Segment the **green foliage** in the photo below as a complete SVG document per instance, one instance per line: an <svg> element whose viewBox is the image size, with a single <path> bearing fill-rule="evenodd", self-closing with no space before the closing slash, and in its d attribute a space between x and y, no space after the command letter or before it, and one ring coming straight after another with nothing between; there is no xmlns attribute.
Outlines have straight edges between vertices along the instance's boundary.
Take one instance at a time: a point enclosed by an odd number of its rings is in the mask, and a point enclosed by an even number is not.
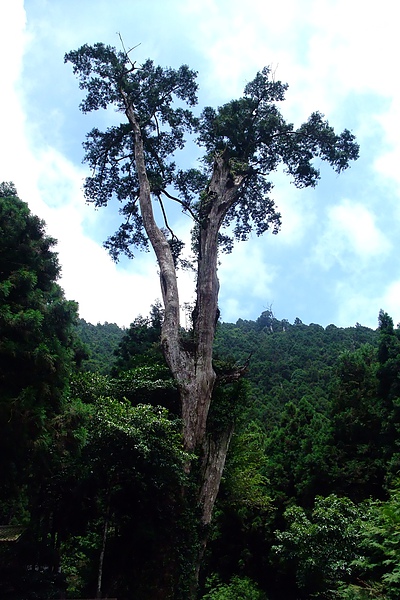
<svg viewBox="0 0 400 600"><path fill-rule="evenodd" d="M251 422L240 432L233 436L232 442L223 479L223 495L227 497L230 506L237 506L239 513L244 515L247 510L258 511L261 517L261 512L271 510L271 499L268 493L267 479L264 474L267 459L266 444L266 437L261 427L255 422Z"/></svg>
<svg viewBox="0 0 400 600"><path fill-rule="evenodd" d="M379 318L380 341L378 351L379 367L378 374L380 395L385 402L386 406L389 410L393 408L400 396L400 384L398 375L400 367L400 328L394 329L391 317L382 311L380 311Z"/></svg>
<svg viewBox="0 0 400 600"><path fill-rule="evenodd" d="M320 411L325 412L330 400L330 388L334 380L336 364L339 354L345 350L351 351L366 343L376 346L378 342L377 332L364 327L339 328L332 325L325 328L314 324L304 325L298 318L293 325L284 320L280 321L274 318L271 311L266 311L255 321L244 321L239 319L236 324L223 323L218 327L215 342L215 354L222 359L228 358L240 364L248 362L247 378L251 385L249 407L247 415L248 420L256 419L265 424L266 428L278 423L284 404L291 401L297 404L301 398L305 397Z"/></svg>
<svg viewBox="0 0 400 600"><path fill-rule="evenodd" d="M298 318L294 324L275 319L271 311L265 311L257 321L239 321L235 324L221 324L217 330L216 350L219 356L233 356L232 360L243 361L253 352L248 369L250 405L244 412L244 422L251 417L257 423L261 436L262 457L250 481L262 481L263 492L270 503L270 510L263 518L236 502L230 477L231 465L240 464L239 472L231 471L241 484L240 473L246 476L246 459L241 463L242 450L233 443L231 455L228 460L217 513L215 536L210 545L209 566L226 580L234 573L245 574L260 582L273 598L341 597L346 598L397 598L397 556L395 526L384 533L382 513L388 485L395 479L399 466L398 437L399 404L398 379L399 333L386 313L380 314L380 326L377 332L361 327L341 329L331 325L325 329L315 325L305 326ZM279 562L271 553L271 527L280 530ZM370 508L358 503L372 496L375 500ZM315 495L324 495L325 500L318 499L312 511ZM286 524L281 517L286 507Z"/></svg>
<svg viewBox="0 0 400 600"><path fill-rule="evenodd" d="M358 146L353 135L346 129L338 136L320 113L315 112L297 130L283 119L276 103L284 100L287 85L275 80L267 66L245 87L242 97L217 108L206 107L199 118L194 117L191 109L197 102L196 73L184 65L177 69L164 69L147 60L139 68L128 54L97 42L94 46L85 45L65 55L65 62L71 62L80 86L87 94L80 107L84 113L113 106L120 112L125 112L128 105L134 108L143 139L144 157L151 194L160 201L163 196L178 202L182 208L195 222L195 232L209 212L210 198L206 192L216 154L223 154L228 158L232 177L239 175L243 180L237 193L237 198L228 211L222 224L230 235L220 234L221 247L229 251L232 247L231 232L236 240L246 240L253 228L258 236L271 228L276 234L280 226L280 216L270 195L273 184L267 178L282 164L297 187L315 186L320 174L315 165L315 158L327 161L338 173L347 168L350 161L358 158ZM121 251L133 257L132 247L147 249L148 243L138 206L139 182L135 168L134 137L129 124L124 122L101 133L96 127L88 134L85 144L85 159L94 174L85 183L86 199L98 206L105 206L114 195L123 205L120 211L124 220L118 231L104 244L116 260ZM179 170L174 161L174 154L185 145L185 134L198 133L197 143L206 150L200 169ZM182 245L166 223L169 241L175 257L179 255ZM172 196L168 188L176 190L178 197Z"/></svg>
<svg viewBox="0 0 400 600"><path fill-rule="evenodd" d="M182 448L180 420L171 419L166 408L140 403L152 400L155 404L176 391L168 371L165 367L147 365L123 372L118 378L87 372L75 374L70 387L73 396L81 399L86 413L84 444L75 458L75 480L72 494L67 488L61 498L56 493L58 521L58 539L62 541L60 556L67 587L73 595L91 596L96 588L99 564L99 554L106 524L107 530L102 588L110 595L123 597L132 594L144 599L155 599L157 587L168 589L168 582L161 583L162 571L157 571L157 563L170 564L175 574L173 582L179 572L177 565L181 559L182 537L181 524L186 520L182 486L187 483L183 465L189 458ZM69 479L64 472L64 485L68 487ZM74 505L74 515L68 508Z"/></svg>
<svg viewBox="0 0 400 600"><path fill-rule="evenodd" d="M297 403L289 402L282 409L280 421L271 431L266 440L266 463L264 472L269 481L269 493L273 495L278 505L285 504L295 498L304 506L311 506L316 493L323 493L329 485L329 477L327 459L327 448L330 442L330 423L326 415L317 409L306 396Z"/></svg>
<svg viewBox="0 0 400 600"><path fill-rule="evenodd" d="M377 376L378 366L376 349L366 344L355 351L343 353L339 358L332 393L330 416L332 423L332 439L330 443L329 469L334 487L337 491L350 496L355 500L362 500L372 495L382 498L388 461L393 453L394 438L390 441L386 434L390 414L380 396Z"/></svg>
<svg viewBox="0 0 400 600"><path fill-rule="evenodd" d="M97 555L99 546L101 548L101 539L99 533L90 530L86 535L80 535L72 536L62 545L61 568L66 581L66 588L67 594L71 597L77 597L85 587L93 569L92 561L93 557Z"/></svg>
<svg viewBox="0 0 400 600"><path fill-rule="evenodd" d="M391 532L381 533L379 545L371 532L382 525L382 501L374 503L367 509L350 501L384 497L385 486L397 469L396 386L397 332L388 318L388 325L376 332L360 326L343 329L331 325L325 329L317 325L304 325L298 318L294 324L276 320L271 311L264 311L257 321L238 321L237 325L221 323L217 331L215 368L221 381L228 379L235 365L244 363L251 353L244 390L249 399L237 397L236 382L216 389L214 409L210 415L217 430L235 416L237 427L228 456L207 554L205 573L218 573L222 581L250 577L272 598L329 597L347 598L396 597L382 579L385 572L396 574L396 566L384 566L387 549L377 549L383 539L391 541ZM145 354L144 364L112 378L91 374L79 374L73 383L74 393L92 404L99 397L129 398L132 404L162 399L162 404L172 391L169 372L153 361L152 344L146 336L150 323L136 323L133 328L135 361ZM279 557L270 553L276 528L283 537ZM229 584L214 585L213 593L233 593ZM385 396L380 382L383 376L390 382ZM101 535L100 519L91 529ZM288 505L294 514L286 513L287 522L281 517ZM323 494L326 498L317 500L313 513L314 496ZM186 526L190 527L192 517L187 517Z"/></svg>
<svg viewBox="0 0 400 600"><path fill-rule="evenodd" d="M244 385L234 381L216 388L214 409L209 418L216 433L235 418L236 429L227 461L204 565L204 575L217 574L206 589L204 598L288 598L341 598L345 600L393 600L399 598L399 496L395 478L398 467L398 331L386 313L382 313L378 332L359 326L345 329L279 321L267 310L257 320L219 325L215 365L220 383L227 383L237 364L243 364L252 352ZM155 600L160 590L177 589L173 578L182 575L180 598L188 598L183 579L191 567L191 553L197 542L196 518L181 490L191 493L182 466L187 458L181 447L181 424L159 405L172 406L177 393L169 371L156 356L157 342L148 338L151 319L133 323L133 351L114 378L95 372L75 372L67 389L59 387L58 404L40 406L32 392L31 407L42 428L16 437L7 429L12 450L23 458L24 439L32 449L30 475L23 471L5 479L2 494L2 513L28 525L26 537L15 554L2 555L1 594L7 599L6 589L30 590L22 597L52 597L67 589L70 596L92 597L96 587L104 529L107 522L102 595ZM37 571L26 575L25 565L36 563ZM25 322L32 326L36 318L26 310ZM18 496L6 495L7 485L18 491ZM386 486L394 488L388 499Z"/></svg>
<svg viewBox="0 0 400 600"><path fill-rule="evenodd" d="M77 326L77 334L86 346L88 354L82 364L82 370L94 372L106 375L110 374L113 364L115 360L114 353L124 334L125 330L119 327L118 325L106 322L103 324L98 323L95 325L88 323L83 319L79 319Z"/></svg>
<svg viewBox="0 0 400 600"><path fill-rule="evenodd" d="M114 395L113 381L109 376L96 373L86 372L78 372L80 373L75 373L71 376L70 387L71 397L78 398L83 402L87 404L93 403L101 397L109 397Z"/></svg>
<svg viewBox="0 0 400 600"><path fill-rule="evenodd" d="M212 530L208 547L207 572L216 572L224 582L235 576L245 579L249 577L258 582L268 580L269 574L266 570L266 554L269 550L266 538L274 520L276 508L269 494L269 486L264 474L267 457L266 452L266 438L262 427L256 421L244 425L239 422L237 433L233 435L232 441L228 454L215 511ZM232 592L237 589L232 586Z"/></svg>
<svg viewBox="0 0 400 600"><path fill-rule="evenodd" d="M0 420L3 425L0 447L2 458L0 477L2 482L0 518L7 522L11 515L17 516L10 507L20 505L21 496L25 496L28 473L32 481L40 479L37 464L44 460L51 439L54 420L63 410L69 375L74 366L74 360L81 357L81 348L75 334L77 304L66 300L60 286L56 283L60 270L56 253L52 249L56 241L46 235L44 222L32 214L27 205L18 198L14 187L9 184L1 184L0 189L0 379L1 391Z"/></svg>
<svg viewBox="0 0 400 600"><path fill-rule="evenodd" d="M169 419L167 410L160 407L153 407L149 405L139 405L133 408L128 401L123 401L111 398L101 398L96 403L94 413L89 426L89 445L94 446L93 459L111 480L117 474L119 481L123 475L126 470L132 477L140 462L145 460L148 466L149 474L155 486L162 486L163 466L171 464L182 466L187 457L182 449L179 423ZM182 470L174 466L173 470L180 478ZM126 452L132 453L131 458Z"/></svg>
<svg viewBox="0 0 400 600"><path fill-rule="evenodd" d="M149 318L144 318L141 316L137 317L131 324L128 330L126 331L114 353L116 357L112 371L112 375L117 375L121 372L143 365L148 365L152 363L165 364L161 349L160 339L161 333L161 327L163 319L163 310L160 303L156 302L151 308Z"/></svg>
<svg viewBox="0 0 400 600"><path fill-rule="evenodd" d="M356 576L354 582L348 586L343 586L341 598L359 600L366 598L381 598L387 600L397 600L400 595L400 496L399 485L392 490L389 500L385 502L374 501L368 504L368 516L363 525L359 549L361 556L353 562L352 566Z"/></svg>
<svg viewBox="0 0 400 600"><path fill-rule="evenodd" d="M208 417L209 428L208 429L211 435L217 436L222 434L236 424L237 420L241 417L244 409L248 402L247 386L245 381L242 379L230 381L228 375L234 371L225 362L221 371L217 368L221 368L221 361L216 369L218 373L216 386L214 387L211 406Z"/></svg>
<svg viewBox="0 0 400 600"><path fill-rule="evenodd" d="M255 583L248 578L242 578L234 576L228 584L219 583L215 586L213 585L211 590L206 595L202 596L202 600L267 600L266 596L258 587Z"/></svg>
<svg viewBox="0 0 400 600"><path fill-rule="evenodd" d="M148 581L147 573L156 573L156 564L159 560L175 562L178 558L170 546L172 536L177 552L179 540L173 524L177 522L175 511L180 511L179 491L183 485L185 476L182 464L189 459L182 449L180 423L169 419L166 409L144 405L132 407L129 402L110 398L101 398L95 403L88 426L87 443L83 449L81 459L82 468L78 484L84 499L80 528L74 531L74 538L68 536L62 549L63 563L66 567L67 582L70 589L76 589L81 595L89 595L94 588L104 525L108 524L103 580L103 587L109 595L133 594L143 598L152 598L154 581ZM170 555L164 555L165 546L169 547Z"/></svg>
<svg viewBox="0 0 400 600"><path fill-rule="evenodd" d="M352 561L358 558L362 524L363 511L348 499L331 495L325 498L317 497L310 517L301 507L292 506L285 510L284 516L287 522L286 530L276 532L277 543L272 549L283 564L292 564L298 586L307 597L327 598L334 597L334 591L340 581L346 579L351 573Z"/></svg>
<svg viewBox="0 0 400 600"><path fill-rule="evenodd" d="M166 365L154 365L140 366L121 373L119 377L112 377L95 373L85 372L75 373L71 379L71 392L74 397L80 398L83 402L92 403L101 397L110 397L129 400L132 405L136 405L140 403L145 403L164 406L176 413L178 400L176 386Z"/></svg>

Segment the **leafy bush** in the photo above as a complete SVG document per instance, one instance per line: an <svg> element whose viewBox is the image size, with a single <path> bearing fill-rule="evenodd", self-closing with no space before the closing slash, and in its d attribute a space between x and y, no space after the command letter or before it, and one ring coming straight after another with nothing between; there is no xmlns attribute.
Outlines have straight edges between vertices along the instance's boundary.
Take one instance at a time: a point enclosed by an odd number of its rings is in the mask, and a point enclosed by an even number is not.
<svg viewBox="0 0 400 600"><path fill-rule="evenodd" d="M225 584L223 583L219 583L214 587L205 595L203 596L202 600L268 600L265 595L251 579L234 576L229 583Z"/></svg>

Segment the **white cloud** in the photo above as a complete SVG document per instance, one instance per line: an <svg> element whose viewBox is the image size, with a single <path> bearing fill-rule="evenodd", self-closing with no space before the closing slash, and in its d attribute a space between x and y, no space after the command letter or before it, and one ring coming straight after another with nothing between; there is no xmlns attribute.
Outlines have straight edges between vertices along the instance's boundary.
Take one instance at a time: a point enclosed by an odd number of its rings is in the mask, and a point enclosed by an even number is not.
<svg viewBox="0 0 400 600"><path fill-rule="evenodd" d="M48 234L58 240L56 248L62 268L62 277L60 281L68 299L78 300L80 307L80 316L92 322L116 321L119 325L128 325L138 313L147 314L151 303L161 295L154 256L150 254L129 264L129 268L117 267L103 248L85 235L84 228L90 223L94 224L102 216L85 204L82 193L83 169L74 165L49 145L41 146L30 129L29 136L21 102L20 90L23 52L27 42L25 31L26 20L22 1L10 0L1 5L1 11L7 14L7 26L0 37L2 69L2 90L0 112L2 143L0 147L0 181L14 181L20 197L29 204L32 211L46 221ZM191 279L181 275L183 302L192 289Z"/></svg>
<svg viewBox="0 0 400 600"><path fill-rule="evenodd" d="M314 229L317 215L315 205L317 201L316 195L314 190L300 190L295 188L288 178L288 176L281 171L279 174L272 178L274 183L274 187L271 193L276 205L276 209L281 215L282 227L276 239L278 245L283 244L289 246L300 245L309 234L309 231Z"/></svg>
<svg viewBox="0 0 400 600"><path fill-rule="evenodd" d="M17 81L22 64L23 52L23 43L25 40L25 35L24 31L26 23L26 17L23 5L23 0L3 0L0 6L1 28L0 45L2 61L2 75L4 79L1 84L9 91L11 86ZM2 99L3 102L8 99Z"/></svg>
<svg viewBox="0 0 400 600"><path fill-rule="evenodd" d="M354 0L350 3L346 0L315 0L309 15L314 31L310 46L310 62L319 67L320 72L329 74L333 80L341 81L347 89L353 89L378 92L389 95L398 88L393 73L393 67L397 61L398 51L398 25L394 17L397 12L397 3L393 0L382 0L378 7L372 3L367 3L362 0Z"/></svg>
<svg viewBox="0 0 400 600"><path fill-rule="evenodd" d="M201 3L191 0L186 3L186 11L194 19L200 34L193 37L193 43L208 60L206 82L210 95L225 101L241 93L245 81L253 77L256 71L266 64L276 67L276 77L290 84L283 112L298 123L304 120L311 111L318 109L337 123L346 112L346 105L350 94L364 95L371 94L390 99L392 103L381 123L388 137L392 138L398 156L400 152L400 136L398 132L399 95L398 78L394 75L398 69L398 24L394 16L397 12L397 3L393 0L382 0L378 10L375 4L357 0L304 0L300 2L293 0L277 3L266 3L262 0L253 0L250 7L240 0L209 0Z"/></svg>
<svg viewBox="0 0 400 600"><path fill-rule="evenodd" d="M386 112L376 118L385 133L385 146L375 160L374 164L374 168L386 184L391 183L392 187L387 193L387 200L393 200L389 204L395 212L398 221L400 224L400 170L399 166L400 160L400 93L395 94Z"/></svg>
<svg viewBox="0 0 400 600"><path fill-rule="evenodd" d="M136 10L122 0L112 4L90 0L81 5L79 28L75 27L77 2L27 2L29 40L24 28L26 20L22 0L4 0L0 3L2 88L0 115L2 142L0 150L0 180L14 180L21 198L29 202L32 210L46 220L49 234L58 238L66 295L80 301L82 315L89 320L108 320L128 324L138 312L146 313L150 303L160 295L154 257L150 254L136 259L127 268L115 267L102 248L87 236L108 218L84 204L81 189L84 170L61 153L67 146L71 156L79 147L88 126L79 124L79 89L69 70L62 71L62 53L85 42L103 41L118 44L115 32L122 26L130 36L134 24L134 43L143 42L138 52L152 56L163 64L191 61L191 56L203 63L199 79L206 104L220 104L241 93L244 85L265 63L277 68L276 77L291 84L281 112L298 125L312 110L321 109L336 128L354 126L374 171L365 162L356 182L357 201L344 200L332 207L333 195L323 199L326 221L322 221L317 206L319 191L300 191L287 184L279 174L273 196L283 217L282 231L269 246L264 238L239 245L231 257L224 257L220 272L223 319L234 320L240 316L251 318L273 301L272 292L282 299L289 281L304 301L309 272L327 289L330 285L323 277L338 277L330 284L337 301L340 324L363 322L363 314L375 326L381 297L372 283L353 287L345 278L361 269L366 277L372 268L387 272L386 281L378 283L391 307L399 290L389 266L391 244L396 245L395 221L400 219L399 189L400 131L400 98L396 76L398 48L394 0L382 0L379 8L359 0L289 0L274 4L253 0L248 6L239 0L172 1L165 10L165 2L138 0ZM181 302L190 299L193 287L190 275L178 275L183 289ZM285 278L277 278L277 267L269 268L264 252L267 246L280 256L267 256L285 272ZM26 98L39 102L46 99L45 111L29 105L29 123L25 122ZM313 258L300 278L305 256L315 250ZM296 292L286 301L292 310L298 300ZM25 48L24 79L20 78ZM181 222L177 227L181 234L187 225ZM179 48L175 36L181 30ZM315 249L311 248L315 237L319 240ZM385 203L386 220L380 210ZM276 310L286 317L280 305Z"/></svg>
<svg viewBox="0 0 400 600"><path fill-rule="evenodd" d="M389 284L384 291L380 299L379 309L382 309L390 315L393 319L395 325L400 322L400 279L399 279Z"/></svg>
<svg viewBox="0 0 400 600"><path fill-rule="evenodd" d="M283 3L266 3L261 0L253 0L250 7L239 0L210 0L200 3L195 0L190 0L185 5L185 10L195 22L199 33L193 37L193 44L208 61L207 74L201 76L208 88L209 97L229 99L240 94L246 81L254 77L256 71L266 65L279 66L277 78L286 77L289 70L291 52L298 42L298 32L296 28L304 8L295 0L289 0Z"/></svg>
<svg viewBox="0 0 400 600"><path fill-rule="evenodd" d="M361 290L356 287L353 282L341 281L332 286L332 291L336 300L337 311L332 320L336 325L341 327L354 326L357 322L376 330L378 323L378 317L379 311L382 306L380 300L377 296L373 286L370 289L370 295L365 293L365 289Z"/></svg>
<svg viewBox="0 0 400 600"><path fill-rule="evenodd" d="M26 19L22 0L4 0L0 5L0 21L1 25L0 48L1 81L0 110L1 138L0 151L0 178L4 179L13 180L16 173L25 168L25 147L20 145L23 138L24 120L24 114L18 101L16 91L22 67L23 49L26 41L25 30Z"/></svg>
<svg viewBox="0 0 400 600"><path fill-rule="evenodd" d="M333 267L337 263L346 271L360 268L368 261L384 256L390 251L391 245L387 238L376 225L376 216L361 203L344 200L339 204L328 209L328 218L325 229L320 237L316 246L313 250L313 259L326 269Z"/></svg>
<svg viewBox="0 0 400 600"><path fill-rule="evenodd" d="M378 325L378 319L379 311L382 309L392 317L395 325L400 322L400 280L394 281L387 286L383 286L381 290L371 276L368 288L369 293L366 293L365 287L362 289L357 288L357 281L353 282L349 281L336 284L333 289L337 302L338 309L334 321L336 325L342 326L354 325L357 321L366 326L376 329Z"/></svg>
<svg viewBox="0 0 400 600"><path fill-rule="evenodd" d="M273 291L273 284L277 275L277 269L268 264L265 259L265 252L261 239L251 239L247 242L237 244L231 254L221 256L221 265L219 269L219 277L221 285L221 299L223 303L222 320L227 321L235 320L240 316L244 318L250 318L256 306L261 303L265 306L271 302Z"/></svg>

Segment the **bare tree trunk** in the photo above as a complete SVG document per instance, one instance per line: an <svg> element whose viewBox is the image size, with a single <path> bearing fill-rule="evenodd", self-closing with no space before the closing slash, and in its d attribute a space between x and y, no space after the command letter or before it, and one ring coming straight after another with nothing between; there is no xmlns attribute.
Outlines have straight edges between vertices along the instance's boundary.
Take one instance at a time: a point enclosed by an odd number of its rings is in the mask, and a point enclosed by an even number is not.
<svg viewBox="0 0 400 600"><path fill-rule="evenodd" d="M194 572L194 585L197 589L202 561L208 538L209 528L212 518L213 509L218 493L228 451L233 432L233 422L223 432L216 437L209 436L205 439L203 447L203 460L201 476L199 496L199 502L202 509L202 518L201 529L202 535L199 541L199 550ZM197 598L194 589L192 598Z"/></svg>
<svg viewBox="0 0 400 600"><path fill-rule="evenodd" d="M110 509L110 501L108 497L103 530L102 543L99 560L98 576L97 580L96 599L101 599L102 595L102 584L103 570L105 551L107 539L109 523Z"/></svg>
<svg viewBox="0 0 400 600"><path fill-rule="evenodd" d="M215 439L210 436L204 441L204 455L202 469L202 478L199 496L200 503L203 509L202 518L202 522L204 526L208 526L211 522L213 509L218 492L229 446L233 432L233 423L231 423L222 434Z"/></svg>
<svg viewBox="0 0 400 600"><path fill-rule="evenodd" d="M245 176L235 176L231 173L228 156L224 153L216 156L211 180L202 203L200 214L198 250L197 297L194 313L193 350L186 350L181 340L179 297L175 264L167 239L156 223L153 212L150 184L147 176L141 131L134 109L125 93L121 90L125 103L127 116L132 128L135 142L135 160L140 188L139 202L145 230L156 255L160 271L160 282L165 311L161 340L164 355L180 391L184 446L187 451L196 452L201 456L202 465L197 486L199 491L197 501L200 510L199 537L199 552L194 565L190 599L195 599L200 566L207 539L207 533L219 487L232 432L232 426L217 440L207 434L207 421L216 379L212 362L215 331L218 315L218 302L219 284L217 276L218 246L218 234L226 213L236 200L238 190Z"/></svg>

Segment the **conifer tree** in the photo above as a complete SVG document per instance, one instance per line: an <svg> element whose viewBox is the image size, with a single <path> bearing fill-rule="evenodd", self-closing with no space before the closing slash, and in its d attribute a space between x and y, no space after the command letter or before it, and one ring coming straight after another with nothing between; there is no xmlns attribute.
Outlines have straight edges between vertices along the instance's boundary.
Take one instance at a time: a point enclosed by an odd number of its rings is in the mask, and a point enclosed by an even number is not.
<svg viewBox="0 0 400 600"><path fill-rule="evenodd" d="M77 318L77 303L66 300L62 289L57 283L60 271L57 255L54 251L55 240L46 234L44 222L31 213L27 205L18 198L15 187L9 183L1 183L0 188L0 417L2 432L0 438L1 469L0 476L0 518L5 524L23 508L28 473L32 476L38 464L33 462L40 448L45 447L49 439L52 418L61 412L69 374L78 349L73 328Z"/></svg>

